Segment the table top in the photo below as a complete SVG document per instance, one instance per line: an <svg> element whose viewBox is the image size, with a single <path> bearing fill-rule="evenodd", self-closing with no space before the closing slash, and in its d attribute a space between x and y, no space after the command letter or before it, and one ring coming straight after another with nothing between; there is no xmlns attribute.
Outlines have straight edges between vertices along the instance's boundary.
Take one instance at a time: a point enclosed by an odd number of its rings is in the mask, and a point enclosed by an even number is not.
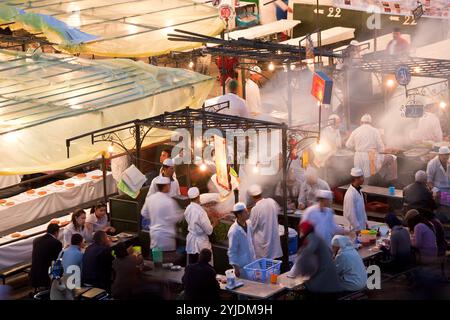
<svg viewBox="0 0 450 320"><path fill-rule="evenodd" d="M367 185L363 185L362 188L362 192L369 194L382 196L394 198L403 199L403 190L395 189L395 193L392 196L389 192L389 188L380 187ZM350 185L343 185L345 186L341 186L338 188L342 190L346 190L348 189Z"/></svg>
<svg viewBox="0 0 450 320"><path fill-rule="evenodd" d="M307 277L301 276L297 276L293 278L287 276L289 272L286 272L278 276L278 284L279 284L285 287L286 289L291 290L300 286L304 284L309 278Z"/></svg>
<svg viewBox="0 0 450 320"><path fill-rule="evenodd" d="M220 288L223 290L234 293L234 294L246 296L255 299L268 299L281 292L285 290L285 285L279 283L275 284L267 283L262 283L245 279L237 278L236 281L244 283L244 285L238 288L231 290L225 288L226 284L224 283L220 283ZM220 277L225 277L224 275L220 275Z"/></svg>
<svg viewBox="0 0 450 320"><path fill-rule="evenodd" d="M161 268L155 268L153 262L148 260L144 260L144 265L153 268L150 270L142 272L144 276L148 276L168 281L177 284L182 284L182 278L185 272L185 268L183 267L178 271L173 271L169 269Z"/></svg>

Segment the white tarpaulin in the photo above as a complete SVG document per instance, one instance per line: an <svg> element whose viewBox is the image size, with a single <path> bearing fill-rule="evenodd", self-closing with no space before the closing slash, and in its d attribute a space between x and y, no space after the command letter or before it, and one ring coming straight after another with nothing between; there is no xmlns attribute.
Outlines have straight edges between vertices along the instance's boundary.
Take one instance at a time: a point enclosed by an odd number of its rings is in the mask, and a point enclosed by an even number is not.
<svg viewBox="0 0 450 320"><path fill-rule="evenodd" d="M145 63L122 59L89 60L63 55L36 54L32 55L20 52L0 50L0 146L2 153L0 160L0 174L22 174L63 169L92 160L106 151L109 145L106 141L93 144L89 138L77 140L71 146L69 159L66 153L66 139L99 129L138 119L142 119L187 107L200 108L214 84L214 79L188 70L171 68L156 67ZM152 130L144 141L143 146L169 138L168 130ZM134 140L129 138L122 143L131 149L134 145Z"/></svg>

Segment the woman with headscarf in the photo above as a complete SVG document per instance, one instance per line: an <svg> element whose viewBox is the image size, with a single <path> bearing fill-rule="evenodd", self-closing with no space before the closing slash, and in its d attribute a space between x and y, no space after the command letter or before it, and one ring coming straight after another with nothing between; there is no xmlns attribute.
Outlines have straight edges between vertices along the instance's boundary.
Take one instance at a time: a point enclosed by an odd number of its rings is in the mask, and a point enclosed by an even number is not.
<svg viewBox="0 0 450 320"><path fill-rule="evenodd" d="M332 253L329 247L322 238L315 234L313 225L308 220L300 223L299 229L300 233L299 247L300 247L296 261L289 274L292 278L299 275L310 278L305 283L305 287L312 293L336 293L344 291L340 283L336 269L332 257Z"/></svg>
<svg viewBox="0 0 450 320"><path fill-rule="evenodd" d="M394 271L401 271L405 269L410 266L411 262L411 241L409 233L407 229L403 226L401 221L397 218L395 214L390 213L385 217L385 221L388 226L390 230L390 237L389 244L381 247L381 250L388 254L389 258L384 262L386 269L391 269Z"/></svg>
<svg viewBox="0 0 450 320"><path fill-rule="evenodd" d="M436 260L438 252L436 237L434 228L432 224L416 210L412 210L408 211L405 217L405 222L409 229L410 233L414 234L412 235L412 244L416 251L416 258L418 263L423 264L427 264L434 263Z"/></svg>
<svg viewBox="0 0 450 320"><path fill-rule="evenodd" d="M367 273L362 259L347 236L339 235L335 235L331 242L334 253L336 254L335 259L335 263L339 279L342 287L347 291L356 291L361 290L366 287L367 279Z"/></svg>

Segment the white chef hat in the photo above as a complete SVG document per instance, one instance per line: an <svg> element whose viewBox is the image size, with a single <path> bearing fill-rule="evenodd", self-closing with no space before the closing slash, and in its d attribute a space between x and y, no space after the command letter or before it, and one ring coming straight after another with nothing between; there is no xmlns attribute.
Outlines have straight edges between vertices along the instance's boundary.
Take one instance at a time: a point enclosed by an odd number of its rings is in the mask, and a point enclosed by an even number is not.
<svg viewBox="0 0 450 320"><path fill-rule="evenodd" d="M174 167L174 161L172 159L168 158L164 160L163 165L166 166L170 167Z"/></svg>
<svg viewBox="0 0 450 320"><path fill-rule="evenodd" d="M200 192L198 188L196 187L190 187L188 191L188 195L189 199L193 199L197 198L200 194Z"/></svg>
<svg viewBox="0 0 450 320"><path fill-rule="evenodd" d="M445 155L450 154L450 150L449 147L445 146L443 146L439 148L439 155Z"/></svg>
<svg viewBox="0 0 450 320"><path fill-rule="evenodd" d="M200 202L202 205L210 203L215 203L213 202L219 203L220 201L220 197L219 193L204 193L200 195Z"/></svg>
<svg viewBox="0 0 450 320"><path fill-rule="evenodd" d="M262 190L261 186L257 184L254 184L249 187L248 192L251 196L257 196L262 194Z"/></svg>
<svg viewBox="0 0 450 320"><path fill-rule="evenodd" d="M364 123L370 123L372 122L372 118L370 114L364 114L361 118L361 120L360 121Z"/></svg>
<svg viewBox="0 0 450 320"><path fill-rule="evenodd" d="M359 44L360 43L356 40L352 40L350 43L350 45L354 46L358 46Z"/></svg>
<svg viewBox="0 0 450 320"><path fill-rule="evenodd" d="M251 67L250 68L250 74L257 74L262 72L261 68L259 66L255 65Z"/></svg>
<svg viewBox="0 0 450 320"><path fill-rule="evenodd" d="M337 114L333 114L329 116L328 119L329 120L340 120L340 118Z"/></svg>
<svg viewBox="0 0 450 320"><path fill-rule="evenodd" d="M321 199L325 199L332 200L333 198L333 193L331 191L327 190L317 190L315 194L316 198Z"/></svg>
<svg viewBox="0 0 450 320"><path fill-rule="evenodd" d="M233 212L239 212L245 210L247 208L246 204L242 202L240 202L236 203L233 207Z"/></svg>
<svg viewBox="0 0 450 320"><path fill-rule="evenodd" d="M171 183L170 179L168 177L158 176L155 179L155 183L160 185L169 184Z"/></svg>
<svg viewBox="0 0 450 320"><path fill-rule="evenodd" d="M351 169L351 176L354 177L360 177L364 175L364 174L361 168L358 168L356 167Z"/></svg>

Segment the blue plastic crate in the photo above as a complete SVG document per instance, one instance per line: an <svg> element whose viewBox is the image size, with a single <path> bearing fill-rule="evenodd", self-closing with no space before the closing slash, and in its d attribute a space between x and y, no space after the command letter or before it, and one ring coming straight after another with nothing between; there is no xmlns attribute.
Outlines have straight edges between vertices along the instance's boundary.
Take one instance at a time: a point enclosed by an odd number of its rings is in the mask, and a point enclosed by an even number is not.
<svg viewBox="0 0 450 320"><path fill-rule="evenodd" d="M275 274L280 275L281 261L264 258L261 258L243 267L248 277L251 280L256 281L264 283L269 281L271 274Z"/></svg>

